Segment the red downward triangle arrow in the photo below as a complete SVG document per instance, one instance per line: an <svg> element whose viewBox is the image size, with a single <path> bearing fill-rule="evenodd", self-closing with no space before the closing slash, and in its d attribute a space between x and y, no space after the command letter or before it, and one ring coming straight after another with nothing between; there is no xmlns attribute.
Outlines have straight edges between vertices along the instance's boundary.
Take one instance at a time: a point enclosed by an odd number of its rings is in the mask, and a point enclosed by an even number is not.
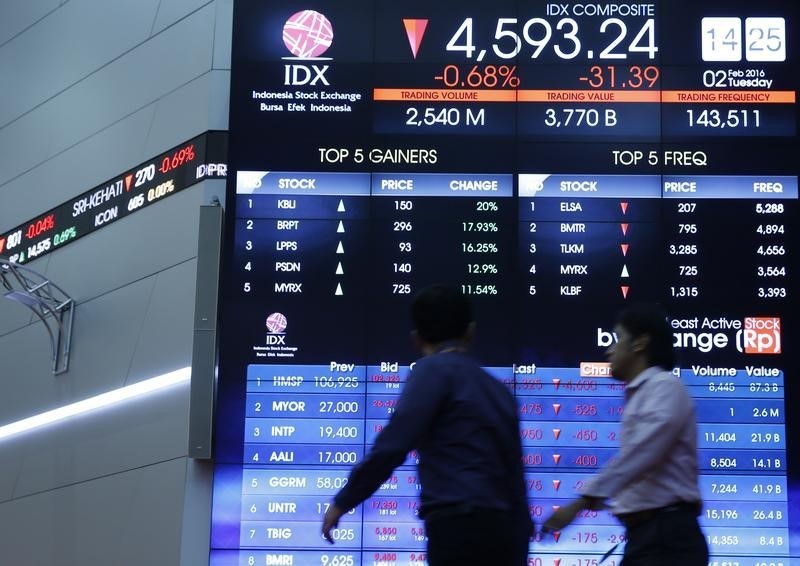
<svg viewBox="0 0 800 566"><path fill-rule="evenodd" d="M552 431L556 440L559 439L561 433L561 429L552 429Z"/></svg>
<svg viewBox="0 0 800 566"><path fill-rule="evenodd" d="M561 564L561 560L563 559L557 558L559 559L554 559L554 566L560 566Z"/></svg>
<svg viewBox="0 0 800 566"><path fill-rule="evenodd" d="M130 189L131 183L133 178L133 174L130 174L125 177L125 181L126 191L127 193Z"/></svg>
<svg viewBox="0 0 800 566"><path fill-rule="evenodd" d="M552 481L555 491L558 491L560 487L561 481L562 480L554 479L556 480L552 480Z"/></svg>
<svg viewBox="0 0 800 566"><path fill-rule="evenodd" d="M621 286L621 291L623 295L624 298L627 299L627 297L629 290L630 287L628 286Z"/></svg>
<svg viewBox="0 0 800 566"><path fill-rule="evenodd" d="M560 410L561 404L555 403L552 405L554 410L555 414L559 414Z"/></svg>
<svg viewBox="0 0 800 566"><path fill-rule="evenodd" d="M628 251L630 246L629 244L621 244L621 247L620 245L623 255L623 256L627 256Z"/></svg>
<svg viewBox="0 0 800 566"><path fill-rule="evenodd" d="M554 531L553 534L555 542L558 542L561 535L560 531Z"/></svg>
<svg viewBox="0 0 800 566"><path fill-rule="evenodd" d="M626 214L629 204L628 202L621 202L620 204L623 214Z"/></svg>
<svg viewBox="0 0 800 566"><path fill-rule="evenodd" d="M623 235L627 235L629 224L625 223L621 224L620 224Z"/></svg>
<svg viewBox="0 0 800 566"><path fill-rule="evenodd" d="M562 506L558 505L553 505L551 506L553 511L556 511Z"/></svg>
<svg viewBox="0 0 800 566"><path fill-rule="evenodd" d="M556 390L558 390L561 382L560 378L553 378L552 381L554 385Z"/></svg>
<svg viewBox="0 0 800 566"><path fill-rule="evenodd" d="M428 19L403 19L403 22L414 59L416 59L418 51L428 23Z"/></svg>
<svg viewBox="0 0 800 566"><path fill-rule="evenodd" d="M560 461L561 457L561 455L557 454L553 454L552 457L555 464L556 465L558 465Z"/></svg>

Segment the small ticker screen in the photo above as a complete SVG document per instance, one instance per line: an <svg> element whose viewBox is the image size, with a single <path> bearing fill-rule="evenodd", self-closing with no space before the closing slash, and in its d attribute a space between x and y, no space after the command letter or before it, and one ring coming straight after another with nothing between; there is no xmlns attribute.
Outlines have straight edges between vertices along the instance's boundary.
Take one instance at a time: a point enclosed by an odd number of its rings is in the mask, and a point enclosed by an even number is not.
<svg viewBox="0 0 800 566"><path fill-rule="evenodd" d="M52 252L75 240L208 178L225 178L227 170L227 132L207 132L91 189L19 226L0 234L0 257L19 264L23 264Z"/></svg>

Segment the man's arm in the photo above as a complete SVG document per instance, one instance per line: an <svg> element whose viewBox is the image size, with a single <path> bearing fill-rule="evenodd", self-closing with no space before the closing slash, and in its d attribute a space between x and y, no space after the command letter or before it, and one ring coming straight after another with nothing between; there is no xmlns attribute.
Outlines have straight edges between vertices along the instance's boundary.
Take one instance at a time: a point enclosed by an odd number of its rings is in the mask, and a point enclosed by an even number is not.
<svg viewBox="0 0 800 566"><path fill-rule="evenodd" d="M636 392L636 395L647 395L643 405L623 442L620 451L615 459L596 475L594 479L582 490L582 494L590 497L604 499L615 496L621 489L630 485L660 463L679 434L682 427L691 410L691 403L681 383L677 379L658 381L645 391Z"/></svg>
<svg viewBox="0 0 800 566"><path fill-rule="evenodd" d="M542 528L546 531L560 530L571 523L580 511L587 509L597 510L603 508L606 499L615 495L624 487L631 484L643 474L658 464L677 437L685 420L689 415L691 405L680 382L676 381L659 381L646 391L638 392L637 395L647 394L646 403L639 414L614 461L601 470L583 490L581 496L558 509L545 522Z"/></svg>
<svg viewBox="0 0 800 566"><path fill-rule="evenodd" d="M559 531L571 523L580 512L586 509L595 510L602 508L602 500L597 498L585 496L582 495L569 503L560 507L549 516L543 524L542 529L545 532Z"/></svg>
<svg viewBox="0 0 800 566"><path fill-rule="evenodd" d="M331 543L330 532L338 523L339 517L371 496L388 477L394 469L404 461L409 451L418 445L419 441L430 428L447 394L446 377L430 371L428 364L423 360L418 363L405 386L390 421L378 435L372 448L363 461L354 467L348 479L347 485L337 494L323 521L323 534Z"/></svg>

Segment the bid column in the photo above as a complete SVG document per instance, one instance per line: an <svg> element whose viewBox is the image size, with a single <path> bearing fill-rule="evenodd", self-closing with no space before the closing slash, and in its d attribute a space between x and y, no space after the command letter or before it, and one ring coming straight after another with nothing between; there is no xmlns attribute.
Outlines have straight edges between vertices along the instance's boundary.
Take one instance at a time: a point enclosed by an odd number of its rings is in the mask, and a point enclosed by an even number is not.
<svg viewBox="0 0 800 566"><path fill-rule="evenodd" d="M509 303L513 288L514 210L512 204L512 175L484 174L383 173L372 175L372 262L367 377L367 450L392 414L414 360L419 357L409 334L412 327L408 310L413 295L426 286L439 283L455 286L470 297L478 324L476 355L492 375L511 383L509 363L512 327ZM364 564L424 564L426 540L423 523L418 517L420 487L416 469L417 455L413 453L364 505Z"/></svg>

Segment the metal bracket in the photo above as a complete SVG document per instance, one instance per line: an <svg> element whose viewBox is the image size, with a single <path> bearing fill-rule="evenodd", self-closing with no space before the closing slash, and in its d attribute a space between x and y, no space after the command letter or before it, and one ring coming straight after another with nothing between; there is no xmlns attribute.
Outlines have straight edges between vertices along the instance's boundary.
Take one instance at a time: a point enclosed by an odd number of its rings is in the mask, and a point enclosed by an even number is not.
<svg viewBox="0 0 800 566"><path fill-rule="evenodd" d="M0 281L6 290L4 296L29 308L43 323L49 335L53 355L52 360L52 371L54 375L65 373L68 369L74 310L74 301L60 288L44 276L31 269L0 258Z"/></svg>

